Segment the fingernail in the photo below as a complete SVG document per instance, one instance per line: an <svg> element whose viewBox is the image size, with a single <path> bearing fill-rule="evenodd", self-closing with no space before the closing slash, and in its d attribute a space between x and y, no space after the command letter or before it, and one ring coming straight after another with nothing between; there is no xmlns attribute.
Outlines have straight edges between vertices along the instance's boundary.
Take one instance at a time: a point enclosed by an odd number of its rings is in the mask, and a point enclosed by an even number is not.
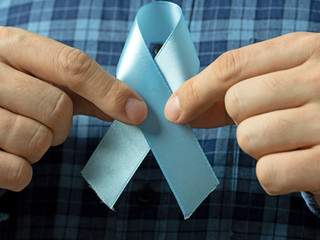
<svg viewBox="0 0 320 240"><path fill-rule="evenodd" d="M132 123L138 123L140 122L146 117L147 113L147 107L145 103L144 102L132 97L130 98L128 98L128 99L125 106L125 111L128 118Z"/></svg>
<svg viewBox="0 0 320 240"><path fill-rule="evenodd" d="M175 96L167 102L165 109L165 113L166 117L169 121L175 122L180 116L180 102L178 96Z"/></svg>

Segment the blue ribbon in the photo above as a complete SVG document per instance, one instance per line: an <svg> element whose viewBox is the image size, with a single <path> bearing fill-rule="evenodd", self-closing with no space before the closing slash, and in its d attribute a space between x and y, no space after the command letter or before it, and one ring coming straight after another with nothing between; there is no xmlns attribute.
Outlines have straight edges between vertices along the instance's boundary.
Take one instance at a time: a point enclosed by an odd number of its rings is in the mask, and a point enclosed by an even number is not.
<svg viewBox="0 0 320 240"><path fill-rule="evenodd" d="M112 208L125 187L151 148L154 155L180 207L185 218L189 217L206 197L217 187L218 181L189 125L177 125L170 122L164 116L164 107L172 91L176 90L183 82L196 74L199 68L199 61L180 7L175 4L167 2L152 2L142 7L138 12L128 37L118 64L117 77L126 83L142 96L148 107L148 115L144 122L137 126L131 126L115 121L99 145L82 172L83 176L96 192L103 202ZM149 43L164 43L154 60L145 44Z"/></svg>

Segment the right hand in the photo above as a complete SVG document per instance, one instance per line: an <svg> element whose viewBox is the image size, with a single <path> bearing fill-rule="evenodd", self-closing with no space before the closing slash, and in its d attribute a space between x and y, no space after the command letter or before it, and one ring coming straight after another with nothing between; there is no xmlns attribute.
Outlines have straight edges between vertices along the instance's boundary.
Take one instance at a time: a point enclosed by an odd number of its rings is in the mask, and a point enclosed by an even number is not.
<svg viewBox="0 0 320 240"><path fill-rule="evenodd" d="M292 192L306 191L314 194L318 204L320 200L320 129L320 72L319 68L320 56L320 34L298 32L285 35L230 51L219 57L203 71L186 82L173 94L166 106L166 116L172 121L179 124L189 122L194 127L213 127L222 126L234 123L238 124L237 133L237 139L240 147L248 154L258 160L256 167L256 173L259 181L267 193L271 195L286 194Z"/></svg>
<svg viewBox="0 0 320 240"><path fill-rule="evenodd" d="M71 128L73 115L82 114L99 118L108 121L115 119L125 123L135 125L141 123L147 115L147 108L141 97L131 88L105 71L100 65L81 51L67 46L51 39L20 29L5 27L0 27L0 187L20 192L30 181L32 176L32 169L31 164L37 162L51 146L61 144L67 137Z"/></svg>

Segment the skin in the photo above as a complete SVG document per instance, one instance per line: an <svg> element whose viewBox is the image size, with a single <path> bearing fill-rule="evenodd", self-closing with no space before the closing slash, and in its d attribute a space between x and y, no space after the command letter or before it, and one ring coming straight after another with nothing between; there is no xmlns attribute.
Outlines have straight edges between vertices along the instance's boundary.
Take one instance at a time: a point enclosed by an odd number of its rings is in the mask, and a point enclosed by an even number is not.
<svg viewBox="0 0 320 240"><path fill-rule="evenodd" d="M182 85L170 98L165 109L166 117L171 121L178 124L190 122L192 126L209 128L229 125L234 123L238 124L237 137L240 147L246 152L258 160L256 168L257 176L262 186L268 194L275 195L298 191L308 191L313 193L319 203L320 196L320 163L320 134L315 134L319 129L320 87L318 62L320 57L320 35L313 33L294 33L225 53L199 74ZM38 161L50 147L60 144L67 138L71 128L73 115L82 114L95 117L108 121L115 119L128 124L138 124L144 120L147 114L146 106L140 96L129 87L108 73L85 53L52 40L20 29L0 27L0 187L20 192L30 181L32 176L32 164Z"/></svg>
<svg viewBox="0 0 320 240"><path fill-rule="evenodd" d="M248 154L258 160L256 167L256 174L262 186L268 194L273 195L283 194L300 191L308 191L314 194L319 204L320 194L320 73L320 33L292 33L283 36L227 52L221 56L200 73L182 85L171 97L167 103L165 110L165 114L169 121L179 124L190 122L193 127L209 128L237 124L237 139L240 147Z"/></svg>
<svg viewBox="0 0 320 240"><path fill-rule="evenodd" d="M116 119L125 123L135 125L143 121L147 114L147 108L141 97L131 88L105 71L101 66L83 52L42 36L37 35L20 29L5 27L0 27L0 187L20 192L30 181L32 176L32 164L40 160L49 147L61 144L67 137L71 128L73 115L82 114L99 118L108 121Z"/></svg>

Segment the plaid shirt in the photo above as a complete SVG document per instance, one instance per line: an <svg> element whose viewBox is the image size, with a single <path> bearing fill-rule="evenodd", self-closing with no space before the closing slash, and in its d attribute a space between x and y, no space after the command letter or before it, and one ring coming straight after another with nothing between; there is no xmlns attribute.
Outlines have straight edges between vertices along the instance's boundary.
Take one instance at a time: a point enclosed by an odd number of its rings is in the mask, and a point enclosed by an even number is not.
<svg viewBox="0 0 320 240"><path fill-rule="evenodd" d="M109 210L99 199L81 176L80 172L110 125L94 118L76 115L70 135L63 145L51 148L39 163L33 166L34 176L30 185L20 193L0 191L0 239L6 240L17 239L93 239L97 240L104 239L320 239L320 219L309 211L300 193L269 197L260 186L255 174L255 160L240 150L236 141L236 127L232 126L207 130L199 129L194 131L220 182L219 186L201 205L189 220L184 220L176 201L153 156L149 153L116 204L116 212ZM84 51L111 73L115 74L116 66L127 35L138 9L148 1L84 0L0 0L0 25L15 26L52 38ZM225 51L295 31L305 31L320 32L320 2L304 0L225 0L199 1L177 0L183 11L200 58L202 69L213 61ZM313 202L307 202L317 212Z"/></svg>

